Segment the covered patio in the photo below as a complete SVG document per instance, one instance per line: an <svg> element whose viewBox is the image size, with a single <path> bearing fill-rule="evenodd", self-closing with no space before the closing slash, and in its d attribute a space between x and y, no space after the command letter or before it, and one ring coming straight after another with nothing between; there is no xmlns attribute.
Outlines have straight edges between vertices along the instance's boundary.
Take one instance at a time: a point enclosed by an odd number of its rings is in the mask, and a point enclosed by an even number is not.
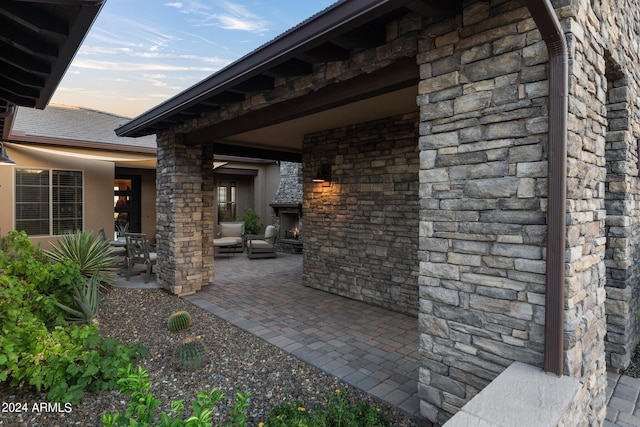
<svg viewBox="0 0 640 427"><path fill-rule="evenodd" d="M196 294L184 297L193 304L257 336L308 363L404 411L415 419L429 423L419 415L419 398L416 385L420 356L418 351L419 339L414 317L370 305L304 286L302 282L302 256L279 253L278 258L251 260L240 254L218 259L215 280ZM607 417L604 425L613 427L638 424L640 407L640 379L610 372L607 375ZM158 286L154 279L145 285L142 275L135 275L128 282L123 277L117 282L117 287L154 288Z"/></svg>
<svg viewBox="0 0 640 427"><path fill-rule="evenodd" d="M259 337L310 364L414 416L419 416L419 398L417 392L419 357L419 341L416 318L304 286L302 282L302 255L278 253L278 258L249 260L243 255L217 259L215 280L196 294L184 298L213 314Z"/></svg>

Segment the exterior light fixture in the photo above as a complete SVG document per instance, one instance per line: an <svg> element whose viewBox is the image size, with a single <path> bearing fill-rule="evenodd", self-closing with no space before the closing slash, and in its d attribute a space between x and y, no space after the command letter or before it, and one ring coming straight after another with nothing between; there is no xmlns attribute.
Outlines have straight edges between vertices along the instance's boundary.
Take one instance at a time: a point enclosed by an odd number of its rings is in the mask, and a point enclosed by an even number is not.
<svg viewBox="0 0 640 427"><path fill-rule="evenodd" d="M317 172L316 176L311 180L315 183L322 183L322 185L327 187L331 186L331 164L323 164Z"/></svg>
<svg viewBox="0 0 640 427"><path fill-rule="evenodd" d="M0 165L16 165L15 161L11 160L8 155L4 146L2 142L0 142Z"/></svg>

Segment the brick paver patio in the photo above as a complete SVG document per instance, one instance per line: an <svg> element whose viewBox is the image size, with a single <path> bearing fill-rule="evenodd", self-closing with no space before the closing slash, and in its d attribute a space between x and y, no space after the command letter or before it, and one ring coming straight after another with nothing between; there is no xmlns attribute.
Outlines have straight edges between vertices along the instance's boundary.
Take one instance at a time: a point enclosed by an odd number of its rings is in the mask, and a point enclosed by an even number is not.
<svg viewBox="0 0 640 427"><path fill-rule="evenodd" d="M258 336L309 363L415 416L419 415L419 401L416 390L419 363L417 319L387 310L305 287L302 283L302 255L280 254L278 258L249 260L242 253L231 256L217 258L215 262L216 277L212 283L196 294L184 298L215 315ZM606 427L640 426L640 379L608 372ZM156 288L155 280L145 285L141 276L135 276L128 282L121 278L116 286Z"/></svg>
<svg viewBox="0 0 640 427"><path fill-rule="evenodd" d="M278 258L249 260L242 254L228 257L218 257L215 262L216 280L195 295L185 297L192 303L296 356L304 361L325 371L366 392L400 408L411 415L419 415L419 400L417 396L417 380L419 363L417 318L412 317L306 287L302 283L302 255L279 254Z"/></svg>

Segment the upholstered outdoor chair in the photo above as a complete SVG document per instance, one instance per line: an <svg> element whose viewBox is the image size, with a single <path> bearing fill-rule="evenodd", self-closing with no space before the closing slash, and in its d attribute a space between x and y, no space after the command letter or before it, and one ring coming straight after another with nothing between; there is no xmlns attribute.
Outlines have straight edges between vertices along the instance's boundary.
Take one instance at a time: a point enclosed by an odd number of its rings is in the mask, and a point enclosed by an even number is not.
<svg viewBox="0 0 640 427"><path fill-rule="evenodd" d="M220 222L217 235L213 242L215 248L218 248L220 253L224 253L243 252L245 245L245 226L244 222Z"/></svg>
<svg viewBox="0 0 640 427"><path fill-rule="evenodd" d="M127 257L126 261L127 269L127 282L129 279L132 271L135 264L143 264L146 268L145 283L148 283L153 267L156 263L157 253L149 251L149 243L145 233L125 233L126 243Z"/></svg>
<svg viewBox="0 0 640 427"><path fill-rule="evenodd" d="M252 259L257 258L271 258L277 256L276 244L277 242L279 227L271 225L266 227L264 235L247 235L246 240L247 256Z"/></svg>

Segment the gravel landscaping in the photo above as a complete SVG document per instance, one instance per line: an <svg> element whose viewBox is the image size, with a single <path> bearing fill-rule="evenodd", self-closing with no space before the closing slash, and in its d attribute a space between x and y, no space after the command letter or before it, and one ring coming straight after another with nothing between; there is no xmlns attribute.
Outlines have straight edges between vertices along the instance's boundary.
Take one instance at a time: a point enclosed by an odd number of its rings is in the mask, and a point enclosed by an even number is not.
<svg viewBox="0 0 640 427"><path fill-rule="evenodd" d="M626 370L620 373L630 377L640 378L640 344L635 350L630 363Z"/></svg>
<svg viewBox="0 0 640 427"><path fill-rule="evenodd" d="M216 388L224 392L228 399L219 405L216 415L217 422L224 422L228 407L232 405L236 393L251 392L248 425L256 427L277 404L300 401L308 408L323 402L327 394L337 389L348 388L343 382L303 362L262 340L177 297L157 289L133 289L115 288L103 294L98 321L103 335L114 337L123 342L136 342L145 346L149 351L139 364L148 371L153 384L151 392L164 401L161 410L168 411L170 400L185 399L185 408L191 408L189 403L198 392ZM124 413L129 398L116 391L106 391L96 395L88 395L77 405L66 411L64 406L39 412L32 410L34 404L47 403L46 395L24 388L11 388L0 382L0 400L6 410L8 403L27 403L28 412L0 412L0 426L60 427L65 426L100 426L102 414L114 411ZM209 355L208 364L194 372L183 372L176 369L173 359L175 349L182 339L191 335L201 336ZM352 397L367 400L380 409L392 426L415 426L403 413L380 403L358 390L352 390ZM167 322L169 315L177 310L187 310L191 315L193 324L190 330L174 333L168 331Z"/></svg>

